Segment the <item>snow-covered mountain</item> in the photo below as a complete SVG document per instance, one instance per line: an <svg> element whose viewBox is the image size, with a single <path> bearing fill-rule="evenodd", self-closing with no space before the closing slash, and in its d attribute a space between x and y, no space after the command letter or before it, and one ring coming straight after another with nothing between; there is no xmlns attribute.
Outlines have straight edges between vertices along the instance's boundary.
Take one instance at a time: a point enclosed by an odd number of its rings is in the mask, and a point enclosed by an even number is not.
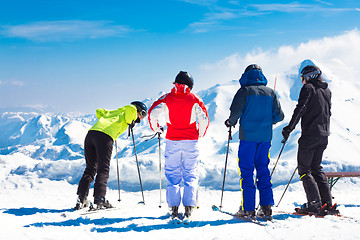
<svg viewBox="0 0 360 240"><path fill-rule="evenodd" d="M16 158L24 159L20 165L11 170L10 174L33 174L53 180L65 180L73 184L77 184L84 168L83 141L88 130L96 120L95 115L63 114L65 115L15 112L4 112L0 117L0 160L10 156L16 156ZM296 104L301 87L300 72L303 67L309 64L316 64L322 69L324 77L333 93L331 132L328 148L325 152L324 157L325 170L352 171L360 171L360 162L355 156L360 156L360 127L357 123L359 119L360 103L358 96L360 85L335 74L320 63L306 60L287 71L276 75L267 76L269 81L268 86L275 87L285 114L285 120L274 126L273 143L270 154L273 166L282 145L282 129L289 121ZM233 97L239 87L238 79L222 83L198 92L207 107L210 119L210 124L206 138L200 139L200 184L204 186L217 189L221 188L228 134L227 128L223 125L229 114L229 107ZM159 159L157 138L150 140L141 137L153 134L146 120L135 127L134 132L142 177L145 189L154 189L158 187L158 173ZM120 179L123 189L137 191L139 188L132 141L125 132L117 141L120 167ZM300 134L299 124L287 143L282 157L273 176L273 183L277 185L286 183L296 164L297 140ZM237 165L238 132L236 127L233 133L229 158L226 185L228 189L238 189L239 179ZM117 188L115 153L114 160L112 164L109 183L110 188ZM144 100L149 107L162 93L158 96ZM164 139L161 140L162 152L164 149Z"/></svg>

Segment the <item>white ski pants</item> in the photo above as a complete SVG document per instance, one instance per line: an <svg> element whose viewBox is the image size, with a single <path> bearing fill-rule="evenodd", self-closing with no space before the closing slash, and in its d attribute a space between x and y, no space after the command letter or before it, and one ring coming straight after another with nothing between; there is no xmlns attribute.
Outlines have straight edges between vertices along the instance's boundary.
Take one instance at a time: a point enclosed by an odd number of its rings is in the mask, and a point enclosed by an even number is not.
<svg viewBox="0 0 360 240"><path fill-rule="evenodd" d="M198 157L199 153L198 148L198 140L180 140L178 141L166 140L165 157L165 175L167 179L168 183L167 187L166 196L167 202L169 207L178 206L180 205L181 199L180 184L183 179L184 185L183 196L182 201L184 206L196 206L197 202L197 196L199 176L198 165Z"/></svg>

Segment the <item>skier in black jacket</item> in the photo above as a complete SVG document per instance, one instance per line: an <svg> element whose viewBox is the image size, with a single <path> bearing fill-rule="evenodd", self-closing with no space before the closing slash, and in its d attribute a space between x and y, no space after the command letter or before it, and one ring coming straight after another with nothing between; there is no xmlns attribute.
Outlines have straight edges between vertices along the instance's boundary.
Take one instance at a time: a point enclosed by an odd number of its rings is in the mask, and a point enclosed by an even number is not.
<svg viewBox="0 0 360 240"><path fill-rule="evenodd" d="M298 101L290 122L288 126L284 127L282 132L285 142L301 118L301 124L302 134L298 141L298 153L297 157L298 165L298 173L303 184L307 199L307 203L300 208L297 208L296 211L306 214L312 212L319 214L337 214L336 204L332 205L332 196L330 190L329 184L321 166L323 152L326 148L328 143L329 130L331 111L331 93L326 82L321 77L322 71L316 66L308 65L301 70L301 79L303 84Z"/></svg>

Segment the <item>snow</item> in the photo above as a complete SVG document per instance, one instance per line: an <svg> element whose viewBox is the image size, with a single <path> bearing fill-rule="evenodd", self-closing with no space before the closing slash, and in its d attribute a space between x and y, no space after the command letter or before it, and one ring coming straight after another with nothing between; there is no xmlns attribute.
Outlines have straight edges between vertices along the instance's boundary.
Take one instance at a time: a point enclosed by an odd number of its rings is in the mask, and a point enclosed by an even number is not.
<svg viewBox="0 0 360 240"><path fill-rule="evenodd" d="M0 215L1 239L79 239L83 238L98 239L195 239L255 239L360 239L358 231L360 216L360 196L359 192L360 178L343 178L338 181L332 192L342 214L351 218L342 219L332 216L323 218L301 217L275 212L280 211L291 211L306 201L301 182L296 174L280 205L274 208L274 222L263 227L250 223L242 222L230 216L212 210L210 206L220 204L221 191L228 135L224 122L229 113L228 108L239 85L237 79L219 84L197 93L203 100L208 110L211 123L206 137L200 140L200 174L199 209L195 210L192 222L188 225L173 225L168 223L168 211L165 200L166 179L162 170L162 205L160 209L158 139L147 140L139 137L153 134L146 121L135 127L134 132L146 204L137 204L142 200L131 138L125 133L117 140L122 201L118 202L116 158L114 150L111 166L107 197L118 209L85 216L69 210L75 205L77 185L85 166L83 152L83 142L87 131L96 120L95 115L12 112L8 112L0 114L0 200ZM333 65L309 60L305 60L287 71L267 76L269 81L268 87L274 86L274 79L277 78L276 88L286 119L274 126L273 144L270 152L271 160L269 168L272 169L281 148L281 130L290 120L301 86L299 72L304 65L313 62L319 66L333 93L331 128L331 134L323 162L325 171L360 171L360 163L358 159L360 152L360 128L358 123L360 108L359 94L360 85L357 81L358 71L339 63ZM297 140L300 135L299 123L286 145L272 178L275 202L277 204L296 166ZM230 147L223 204L225 211L236 212L241 201L237 163L238 131L235 127ZM151 98L144 101L148 106L164 92ZM161 160L164 167L163 153L165 141L161 139Z"/></svg>

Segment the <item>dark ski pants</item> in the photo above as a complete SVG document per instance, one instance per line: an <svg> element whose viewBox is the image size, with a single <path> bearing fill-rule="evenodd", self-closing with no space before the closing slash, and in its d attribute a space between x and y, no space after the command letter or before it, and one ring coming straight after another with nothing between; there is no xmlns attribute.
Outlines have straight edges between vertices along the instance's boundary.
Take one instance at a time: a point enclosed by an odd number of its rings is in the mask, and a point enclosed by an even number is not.
<svg viewBox="0 0 360 240"><path fill-rule="evenodd" d="M269 150L271 146L271 142L258 142L246 141L240 140L238 155L238 162L240 173L240 183L242 194L242 198L241 209L243 210L250 211L255 210L255 205L256 189L253 175L254 173L254 169L256 169L256 175L257 181L256 185L259 191L260 199L260 206L269 205L274 205L273 193L272 188L270 173L268 166L270 161L269 156Z"/></svg>
<svg viewBox="0 0 360 240"><path fill-rule="evenodd" d="M323 153L327 146L328 142L328 137L317 137L301 136L298 142L299 146L298 151L298 174L300 175L300 179L303 183L304 189L309 203L314 201L317 202L321 201L322 204L327 203L330 205L332 204L332 198L330 190L329 184L326 177L321 165Z"/></svg>
<svg viewBox="0 0 360 240"><path fill-rule="evenodd" d="M109 169L113 146L113 139L108 135L102 132L90 130L86 136L84 145L85 153L86 167L82 177L79 183L77 194L80 196L87 197L89 193L90 184L94 181L94 177L96 176L94 187L94 197L99 196L105 199L107 183L109 176Z"/></svg>

